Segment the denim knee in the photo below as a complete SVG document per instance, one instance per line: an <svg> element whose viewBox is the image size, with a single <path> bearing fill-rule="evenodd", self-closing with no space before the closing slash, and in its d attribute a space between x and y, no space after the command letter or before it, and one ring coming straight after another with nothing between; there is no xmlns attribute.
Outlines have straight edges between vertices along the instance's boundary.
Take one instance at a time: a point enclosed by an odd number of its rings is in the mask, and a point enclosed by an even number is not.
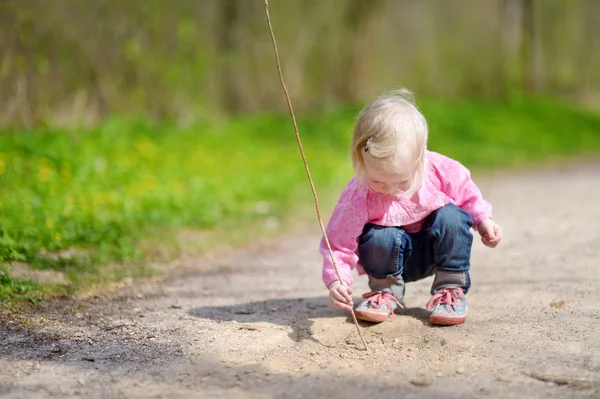
<svg viewBox="0 0 600 399"><path fill-rule="evenodd" d="M473 222L471 216L465 211L459 207L453 204L448 204L431 213L425 222L425 226L427 227L450 231L468 231L472 226Z"/></svg>
<svg viewBox="0 0 600 399"><path fill-rule="evenodd" d="M449 204L433 212L425 221L424 228L428 229L431 237L433 250L433 258L436 267L444 271L455 272L468 272L470 265L471 248L473 240L473 236L470 229L473 223L471 216L456 205Z"/></svg>
<svg viewBox="0 0 600 399"><path fill-rule="evenodd" d="M368 224L363 228L363 233L359 239L358 251L359 259L366 273L373 277L380 278L396 276L402 273L403 267L399 259L401 254L405 251L410 249L411 242L404 230L398 227L391 227Z"/></svg>

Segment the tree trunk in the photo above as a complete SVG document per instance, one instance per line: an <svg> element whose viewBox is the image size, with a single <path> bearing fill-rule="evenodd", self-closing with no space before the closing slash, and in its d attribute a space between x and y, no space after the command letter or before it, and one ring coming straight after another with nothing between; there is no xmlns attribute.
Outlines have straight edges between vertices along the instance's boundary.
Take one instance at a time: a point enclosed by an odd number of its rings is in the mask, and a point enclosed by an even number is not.
<svg viewBox="0 0 600 399"><path fill-rule="evenodd" d="M222 104L225 110L237 112L241 109L241 103L236 84L237 80L234 75L239 66L234 65L235 57L239 47L240 9L240 4L238 0L221 0L220 5L220 22L217 34L217 43L218 53L223 56L220 74L220 83L222 94Z"/></svg>
<svg viewBox="0 0 600 399"><path fill-rule="evenodd" d="M522 0L523 26L522 24L523 33L522 56L522 67L524 79L524 90L531 93L537 92L541 89L542 81L542 54L540 24L540 20L535 0Z"/></svg>
<svg viewBox="0 0 600 399"><path fill-rule="evenodd" d="M341 65L342 77L339 90L342 100L349 102L355 102L360 101L364 86L364 82L369 80L364 76L368 73L367 66L372 63L369 49L376 45L373 42L373 36L371 31L372 25L384 4L384 0L350 0L348 6L345 21L348 40L347 42L349 51L343 61L344 65Z"/></svg>

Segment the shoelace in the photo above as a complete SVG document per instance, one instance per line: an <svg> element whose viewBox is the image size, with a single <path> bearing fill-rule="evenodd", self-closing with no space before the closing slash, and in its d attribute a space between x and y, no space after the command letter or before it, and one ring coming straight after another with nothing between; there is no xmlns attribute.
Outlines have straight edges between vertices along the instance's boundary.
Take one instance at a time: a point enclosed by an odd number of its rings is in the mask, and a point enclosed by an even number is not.
<svg viewBox="0 0 600 399"><path fill-rule="evenodd" d="M392 307L392 301L396 303L400 308L404 308L397 299L391 293L384 291L372 291L362 295L363 298L368 300L367 301L373 309L379 309L385 304L387 307L389 312L393 317L394 313Z"/></svg>
<svg viewBox="0 0 600 399"><path fill-rule="evenodd" d="M433 295L426 305L427 309L431 310L437 305L446 305L455 306L459 305L459 301L464 295L462 289L458 287L454 287L452 288L445 288L439 291Z"/></svg>

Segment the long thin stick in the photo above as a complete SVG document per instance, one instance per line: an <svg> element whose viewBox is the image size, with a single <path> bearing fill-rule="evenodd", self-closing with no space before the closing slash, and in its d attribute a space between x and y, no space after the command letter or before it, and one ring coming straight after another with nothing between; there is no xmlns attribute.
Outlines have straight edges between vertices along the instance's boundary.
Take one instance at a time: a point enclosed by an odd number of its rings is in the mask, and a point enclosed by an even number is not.
<svg viewBox="0 0 600 399"><path fill-rule="evenodd" d="M336 263L325 229L322 219L316 190L311 176L306 158L303 148L298 129L295 116L291 102L283 77L280 65L279 56L277 48L276 41L270 19L268 7L268 0L264 0L266 17L272 41L279 78L284 92L291 117L296 137L300 152L313 195L315 203L318 221L322 231L324 239L328 248L330 256L340 283L343 283L342 278ZM358 332L367 352L370 352L369 348L360 329L358 322L353 309L351 309L351 313Z"/></svg>

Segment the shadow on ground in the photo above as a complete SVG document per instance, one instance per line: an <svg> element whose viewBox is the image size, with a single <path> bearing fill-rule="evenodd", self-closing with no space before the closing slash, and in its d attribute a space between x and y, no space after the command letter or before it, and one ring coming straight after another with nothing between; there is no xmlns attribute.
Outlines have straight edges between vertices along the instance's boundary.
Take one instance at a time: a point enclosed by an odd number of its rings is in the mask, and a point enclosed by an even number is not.
<svg viewBox="0 0 600 399"><path fill-rule="evenodd" d="M347 315L346 323L354 323L351 315L333 307L325 297L312 298L274 299L244 303L228 306L215 306L197 307L189 309L187 313L193 316L220 322L229 321L235 321L239 323L258 323L263 322L290 327L293 331L288 335L292 340L299 342L304 339L314 340L311 336L311 328L313 324L313 319L322 318L333 318ZM397 310L395 317L411 317L418 320L428 326L430 312L422 308L413 307ZM374 323L358 321L363 328L375 325Z"/></svg>

